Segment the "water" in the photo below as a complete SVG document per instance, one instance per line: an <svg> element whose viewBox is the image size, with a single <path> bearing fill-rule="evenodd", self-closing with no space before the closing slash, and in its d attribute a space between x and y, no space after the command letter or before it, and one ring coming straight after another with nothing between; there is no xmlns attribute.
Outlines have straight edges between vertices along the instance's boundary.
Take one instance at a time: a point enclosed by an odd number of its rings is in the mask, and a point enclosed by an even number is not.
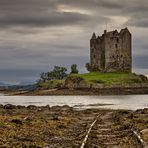
<svg viewBox="0 0 148 148"><path fill-rule="evenodd" d="M26 106L30 105L43 106L47 105L54 106L58 105L60 106L67 105L78 108L98 108L117 109L127 109L134 110L139 109L148 108L148 95L129 95L111 96L2 96L2 93L0 96L0 104L4 104L3 105L7 104L22 105Z"/></svg>

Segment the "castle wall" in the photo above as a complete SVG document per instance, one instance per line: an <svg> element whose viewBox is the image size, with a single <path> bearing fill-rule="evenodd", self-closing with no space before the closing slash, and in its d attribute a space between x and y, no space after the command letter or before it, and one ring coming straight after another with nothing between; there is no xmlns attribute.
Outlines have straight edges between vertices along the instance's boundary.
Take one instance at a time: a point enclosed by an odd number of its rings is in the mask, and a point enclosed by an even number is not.
<svg viewBox="0 0 148 148"><path fill-rule="evenodd" d="M99 67L99 62L98 64L99 59L98 56L97 43L97 39L92 39L90 42L90 48L91 48L90 52L91 66L92 68L96 68Z"/></svg>
<svg viewBox="0 0 148 148"><path fill-rule="evenodd" d="M94 69L98 69L102 71L110 72L121 71L126 71L131 72L132 63L131 42L131 35L127 28L120 30L120 32L119 34L117 30L111 32L107 32L105 31L103 35L100 37L96 38L95 34L93 34L93 36L91 40L90 41L90 59L91 59L90 63L92 68ZM124 68L123 66L124 64Z"/></svg>
<svg viewBox="0 0 148 148"><path fill-rule="evenodd" d="M100 50L101 48L100 52L101 50L100 55L100 70L103 71L105 67L105 42L104 37L101 37Z"/></svg>
<svg viewBox="0 0 148 148"><path fill-rule="evenodd" d="M121 51L124 59L124 68L126 71L131 72L132 71L131 66L132 68L132 56L131 47L132 49L131 45L132 47L131 42L132 42L131 39L131 35L128 31L126 32L122 35L122 47Z"/></svg>
<svg viewBox="0 0 148 148"><path fill-rule="evenodd" d="M116 62L114 61L117 60L117 57L120 56L121 46L121 39L118 33L114 35L115 34L110 33L106 35L105 40L105 62L106 60L105 64L106 62L105 67L107 72L112 72L117 71L116 66L116 65L112 63Z"/></svg>

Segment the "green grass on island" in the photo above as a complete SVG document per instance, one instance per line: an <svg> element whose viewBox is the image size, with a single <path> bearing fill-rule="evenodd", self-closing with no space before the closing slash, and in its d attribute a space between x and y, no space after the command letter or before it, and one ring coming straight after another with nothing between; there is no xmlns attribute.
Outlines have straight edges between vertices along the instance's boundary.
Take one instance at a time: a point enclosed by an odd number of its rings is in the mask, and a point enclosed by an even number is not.
<svg viewBox="0 0 148 148"><path fill-rule="evenodd" d="M80 77L84 79L87 82L97 83L112 84L125 84L138 83L142 83L147 81L147 78L146 77L142 75L138 75L133 73L125 73L121 72L111 73L105 73L93 72L89 72L91 73L79 74L73 74L72 76Z"/></svg>
<svg viewBox="0 0 148 148"><path fill-rule="evenodd" d="M45 89L52 89L61 87L64 83L64 80L51 80L44 82L39 82L38 85L37 83L38 87Z"/></svg>
<svg viewBox="0 0 148 148"><path fill-rule="evenodd" d="M82 84L83 86L93 84L101 84L107 86L117 85L122 86L130 85L139 84L147 83L148 85L148 78L143 75L139 75L132 73L125 73L121 72L107 73L93 72L89 72L91 73L79 74L72 74L68 75L65 79L61 80L52 80L44 82L42 82L38 83L38 87L42 88L43 89L47 89L62 88L60 87L64 86L66 80L69 80L66 82L74 83L76 84L77 82L77 86Z"/></svg>

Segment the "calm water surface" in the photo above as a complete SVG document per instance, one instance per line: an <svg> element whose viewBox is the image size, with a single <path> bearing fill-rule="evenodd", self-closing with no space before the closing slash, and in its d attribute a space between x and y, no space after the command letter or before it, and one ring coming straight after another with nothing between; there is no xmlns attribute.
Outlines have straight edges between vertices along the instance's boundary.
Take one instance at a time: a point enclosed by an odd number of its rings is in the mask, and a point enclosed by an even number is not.
<svg viewBox="0 0 148 148"><path fill-rule="evenodd" d="M5 104L24 105L26 106L31 105L43 106L48 105L53 106L60 105L58 106L68 105L73 107L82 108L100 108L119 109L129 109L133 110L145 108L148 108L148 95L129 95L123 96L125 95L117 96L3 96L1 93L0 96L0 104L6 105Z"/></svg>

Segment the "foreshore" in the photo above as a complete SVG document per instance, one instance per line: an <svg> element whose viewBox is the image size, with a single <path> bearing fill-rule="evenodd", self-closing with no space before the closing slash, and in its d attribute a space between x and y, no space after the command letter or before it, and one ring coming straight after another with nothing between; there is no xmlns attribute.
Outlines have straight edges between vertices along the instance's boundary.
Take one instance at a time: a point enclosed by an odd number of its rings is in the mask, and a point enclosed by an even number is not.
<svg viewBox="0 0 148 148"><path fill-rule="evenodd" d="M96 122L92 128L90 133L86 142L86 147L90 147L97 146L102 147L114 145L123 148L127 147L134 148L136 147L139 148L148 143L148 109L142 109L134 111L128 110L118 110L96 109L79 110L68 106L55 106L51 107L47 105L47 106L38 107L31 105L27 107L23 106L16 106L9 104L7 105L0 105L0 146L5 147L42 147L48 147L57 148L62 147L79 148L83 142L84 139L91 124L96 120ZM144 144L140 141L134 132L138 133L144 141Z"/></svg>
<svg viewBox="0 0 148 148"><path fill-rule="evenodd" d="M62 88L58 89L59 88L55 89L48 89L42 90L26 91L3 91L4 94L11 95L20 95L33 96L40 95L38 96L43 95L55 96L64 95L126 95L143 94L148 94L148 87L141 87L129 88L131 87L124 88L117 87L113 88L108 88L92 89L82 89L84 88L76 89L60 89Z"/></svg>

